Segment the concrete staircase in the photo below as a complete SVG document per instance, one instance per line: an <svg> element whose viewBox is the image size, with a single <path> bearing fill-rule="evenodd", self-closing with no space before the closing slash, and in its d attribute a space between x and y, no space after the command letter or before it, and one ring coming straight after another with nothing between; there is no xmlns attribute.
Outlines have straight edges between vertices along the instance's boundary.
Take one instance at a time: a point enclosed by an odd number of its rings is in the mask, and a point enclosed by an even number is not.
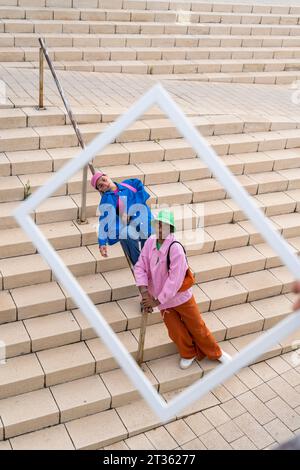
<svg viewBox="0 0 300 470"><path fill-rule="evenodd" d="M38 37L43 36L48 44L51 57L57 69L117 73L127 73L160 75L165 78L213 81L260 83L290 83L299 78L299 62L300 6L256 5L219 3L195 1L139 0L96 0L78 1L62 0L49 2L45 0L38 1L26 0L21 2L4 0L0 2L0 63L12 66L38 67Z"/></svg>
<svg viewBox="0 0 300 470"><path fill-rule="evenodd" d="M75 446L81 448L98 448L158 425L157 420L146 426L135 407L139 396L68 295L59 285L49 268L11 216L11 211L24 197L25 186L29 181L32 192L39 187L65 162L77 154L76 139L62 112L51 108L51 118L44 113L25 108L1 110L1 172L0 189L1 211L0 219L1 229L0 255L1 291L0 337L7 345L8 364L1 367L0 394L1 437L17 443L20 435L53 426L58 437L67 430ZM278 322L292 310L291 275L215 179L168 120L153 115L138 122L127 131L101 155L97 156L94 163L109 172L116 181L129 176L140 178L148 187L152 204L168 203L174 206L179 236L187 247L190 265L196 274L197 284L194 291L205 320L224 349L233 355L255 337ZM235 116L191 116L194 122L266 214L270 217L276 229L286 237L296 252L300 249L300 196L299 147L300 131L296 122L248 122ZM78 225L77 220L80 202L81 175L76 175L56 194L38 208L33 217L94 302L131 353L136 356L141 316L136 288L120 246L111 247L109 259L102 259L99 254L96 231L98 194L89 189L88 198L89 225ZM169 339L158 310L151 317L147 332L144 369L156 388L163 394L187 386L215 366L208 361L201 361L187 371L180 371L175 346ZM81 129L87 142L105 127L104 122L88 123L90 117L83 112ZM190 238L191 231L199 222L201 214L199 202L204 203L204 244ZM293 337L270 350L262 359L290 351ZM131 430L132 419L138 419L135 429ZM108 433L98 432L104 423ZM81 443L82 429L86 438Z"/></svg>
<svg viewBox="0 0 300 470"><path fill-rule="evenodd" d="M159 421L149 410L67 293L56 280L51 270L10 215L23 199L28 188L33 192L80 151L75 135L62 108L52 106L41 112L27 106L15 107L3 106L0 113L0 338L7 346L7 364L0 367L0 442L0 448L44 447L46 443L54 448L98 449L159 426ZM74 1L0 1L1 10L0 57L3 66L36 67L37 36L44 35L58 67L66 69L133 73L173 74L174 78L214 80L284 83L297 77L299 7L293 7L183 2L167 1ZM170 204L174 210L178 237L186 246L190 265L196 275L195 296L205 320L224 350L233 355L292 311L293 297L291 290L293 279L278 257L264 242L260 235L178 132L172 123L156 110L151 110L94 159L94 165L107 171L116 182L130 176L142 179L151 196L150 204ZM300 250L300 127L297 117L275 116L200 115L190 114L190 118L279 231L289 242L297 254ZM138 292L120 246L111 247L108 260L100 257L97 242L97 210L99 195L89 187L87 201L88 225L77 224L80 207L81 174L77 174L31 215L132 355L136 357L141 319ZM195 363L188 371L179 370L177 350L168 337L158 310L150 316L146 339L144 371L155 387L167 400L218 365L207 360ZM114 110L83 107L74 111L87 144L118 115ZM259 361L291 351L296 333L267 352ZM217 394L212 393L179 416L212 407L217 403ZM192 232L204 233L203 243L190 237ZM204 215L204 227L199 226Z"/></svg>

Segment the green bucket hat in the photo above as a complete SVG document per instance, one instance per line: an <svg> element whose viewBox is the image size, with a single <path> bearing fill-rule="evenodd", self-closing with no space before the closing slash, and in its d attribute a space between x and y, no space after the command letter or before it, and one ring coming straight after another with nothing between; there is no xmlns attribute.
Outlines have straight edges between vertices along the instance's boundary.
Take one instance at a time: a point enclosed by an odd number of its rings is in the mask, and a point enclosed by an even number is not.
<svg viewBox="0 0 300 470"><path fill-rule="evenodd" d="M152 222L153 223L157 222L156 221L160 222L173 226L175 230L175 228L174 213L166 209L162 209L164 210L161 210Z"/></svg>

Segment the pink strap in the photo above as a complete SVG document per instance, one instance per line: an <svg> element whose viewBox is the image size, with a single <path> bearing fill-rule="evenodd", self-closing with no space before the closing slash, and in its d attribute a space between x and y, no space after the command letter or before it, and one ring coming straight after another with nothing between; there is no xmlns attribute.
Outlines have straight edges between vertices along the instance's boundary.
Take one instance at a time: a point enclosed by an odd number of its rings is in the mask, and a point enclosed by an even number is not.
<svg viewBox="0 0 300 470"><path fill-rule="evenodd" d="M120 185L121 185L128 188L129 189L135 193L137 192L137 189L130 185L131 184L124 183L120 183Z"/></svg>

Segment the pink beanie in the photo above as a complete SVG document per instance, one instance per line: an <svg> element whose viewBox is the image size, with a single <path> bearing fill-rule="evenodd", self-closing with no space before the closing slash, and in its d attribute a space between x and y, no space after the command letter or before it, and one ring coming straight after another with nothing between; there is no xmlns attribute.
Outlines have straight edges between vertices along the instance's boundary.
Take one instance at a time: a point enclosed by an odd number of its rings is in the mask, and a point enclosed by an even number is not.
<svg viewBox="0 0 300 470"><path fill-rule="evenodd" d="M96 189L97 182L99 178L103 176L105 174L102 172L97 172L92 176L91 181L91 185Z"/></svg>

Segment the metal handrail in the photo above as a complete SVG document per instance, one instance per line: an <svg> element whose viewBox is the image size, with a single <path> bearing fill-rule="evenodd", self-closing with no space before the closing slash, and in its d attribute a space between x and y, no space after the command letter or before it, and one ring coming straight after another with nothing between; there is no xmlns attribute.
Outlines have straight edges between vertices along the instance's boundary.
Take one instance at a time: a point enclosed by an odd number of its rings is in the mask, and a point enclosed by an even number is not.
<svg viewBox="0 0 300 470"><path fill-rule="evenodd" d="M44 57L45 57L65 107L71 123L73 127L77 137L79 143L82 149L86 148L85 147L83 137L79 128L76 120L71 109L69 102L65 94L61 84L54 68L46 46L45 41L41 38L39 38L40 48L40 65L39 88L39 109L44 109ZM88 167L93 175L95 174L95 170L94 166L90 163L83 168L82 191L81 198L81 202L80 217L78 221L81 224L87 223L86 210L87 188Z"/></svg>

